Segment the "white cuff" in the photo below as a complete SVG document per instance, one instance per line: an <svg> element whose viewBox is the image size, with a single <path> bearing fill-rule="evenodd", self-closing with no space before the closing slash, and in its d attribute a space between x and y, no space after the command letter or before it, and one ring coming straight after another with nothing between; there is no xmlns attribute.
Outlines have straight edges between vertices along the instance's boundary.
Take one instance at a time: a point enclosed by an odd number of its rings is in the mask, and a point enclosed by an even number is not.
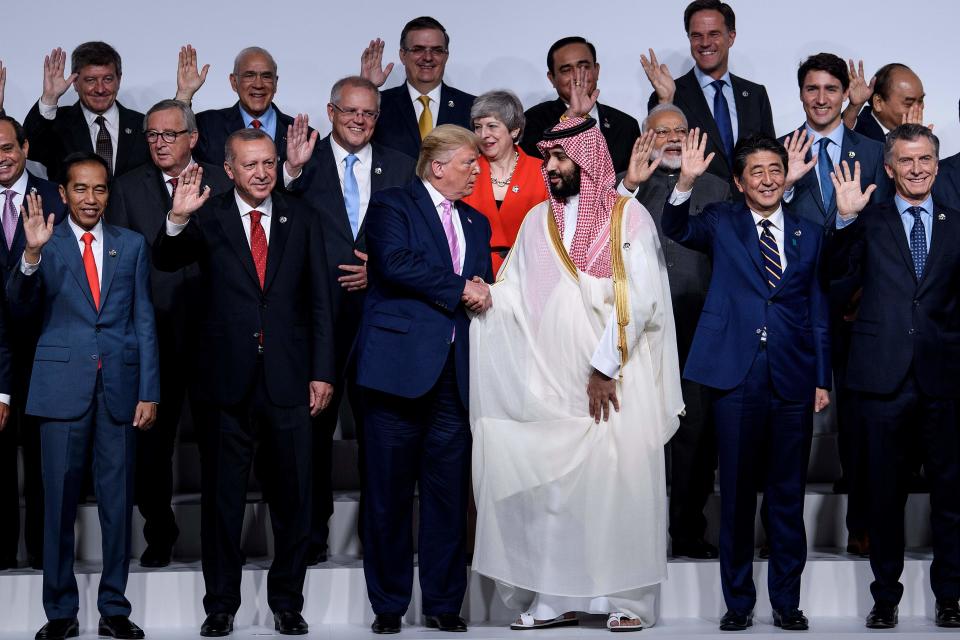
<svg viewBox="0 0 960 640"><path fill-rule="evenodd" d="M282 163L282 171L284 187L288 188L292 182L300 178L303 174L303 166L298 175L294 177L288 173L287 168L287 163L286 161Z"/></svg>
<svg viewBox="0 0 960 640"><path fill-rule="evenodd" d="M38 99L38 104L39 112L42 117L47 120L54 120L57 112L57 105L55 104L51 106L43 103L42 99Z"/></svg>
<svg viewBox="0 0 960 640"><path fill-rule="evenodd" d="M166 234L171 237L176 236L186 227L189 222L185 223L176 223L171 221L170 217L170 213L168 213L166 219Z"/></svg>
<svg viewBox="0 0 960 640"><path fill-rule="evenodd" d="M854 222L857 218L859 214L854 214L846 218L839 214L836 217L836 229L842 229Z"/></svg>
<svg viewBox="0 0 960 640"><path fill-rule="evenodd" d="M619 195L626 197L635 197L639 189L639 186L635 189L631 191L626 188L622 179L617 187L617 191Z"/></svg>
<svg viewBox="0 0 960 640"><path fill-rule="evenodd" d="M0 393L0 403L7 405L9 407L11 404L11 398L10 394Z"/></svg>
<svg viewBox="0 0 960 640"><path fill-rule="evenodd" d="M26 259L24 254L21 258L20 270L23 275L30 276L34 274L39 268L40 264L42 260L42 255L38 258L38 262L34 264L28 263Z"/></svg>
<svg viewBox="0 0 960 640"><path fill-rule="evenodd" d="M692 191L683 192L679 191L677 187L675 187L669 198L668 202L672 205L677 206L684 204L692 195Z"/></svg>

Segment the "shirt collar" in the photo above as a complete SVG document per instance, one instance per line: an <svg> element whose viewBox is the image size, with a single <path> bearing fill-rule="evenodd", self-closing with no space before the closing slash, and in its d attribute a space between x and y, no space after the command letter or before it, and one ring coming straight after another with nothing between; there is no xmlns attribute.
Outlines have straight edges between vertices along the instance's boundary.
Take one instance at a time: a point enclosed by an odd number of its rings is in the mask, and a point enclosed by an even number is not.
<svg viewBox="0 0 960 640"><path fill-rule="evenodd" d="M255 210L259 211L263 216L270 217L272 213L272 196L268 196L266 200L256 207L252 207L241 198L238 192L234 188L234 193L235 201L239 210L241 217L246 216L250 211Z"/></svg>
<svg viewBox="0 0 960 640"><path fill-rule="evenodd" d="M75 223L68 213L67 220L70 228L73 232L78 242L82 242L82 237L87 231ZM102 239L103 233L103 229L102 216L101 218L94 227L89 231L94 237L94 242L98 242Z"/></svg>
<svg viewBox="0 0 960 640"><path fill-rule="evenodd" d="M28 172L24 170L19 178L9 188L18 194L18 196L24 196L26 192L29 178ZM7 187L0 186L0 194L8 189Z"/></svg>
<svg viewBox="0 0 960 640"><path fill-rule="evenodd" d="M426 94L422 94L408 82L406 84L412 102L418 102L421 95L427 95L430 99L431 103L439 105L442 82L429 92Z"/></svg>
<svg viewBox="0 0 960 640"><path fill-rule="evenodd" d="M338 167L343 165L345 159L350 153L338 144L331 134L330 141L335 161ZM372 163L372 146L369 142L364 147L354 154L362 166L371 167Z"/></svg>
<svg viewBox="0 0 960 640"><path fill-rule="evenodd" d="M763 219L767 219L771 222L771 226L779 230L784 230L784 216L782 206L780 206L776 211L766 218L751 210L751 214L753 218L755 226L758 226Z"/></svg>
<svg viewBox="0 0 960 640"><path fill-rule="evenodd" d="M252 120L256 119L260 121L261 125L260 129L271 136L275 129L274 124L276 119L275 110L272 104L262 116L255 117L245 111L242 105L238 106L246 129L251 127Z"/></svg>
<svg viewBox="0 0 960 640"><path fill-rule="evenodd" d="M704 89L710 86L715 79L702 71L695 65L693 69L695 75L701 88ZM732 83L729 71L728 71L720 78L726 82L726 86L730 86L732 89Z"/></svg>
<svg viewBox="0 0 960 640"><path fill-rule="evenodd" d="M423 184L431 198L432 201L435 208L440 207L442 202L447 199L444 195L437 190L429 181L421 179Z"/></svg>
<svg viewBox="0 0 960 640"><path fill-rule="evenodd" d="M93 126L98 115L102 115L108 124L115 125L119 128L119 110L115 101L103 114L97 114L91 111L81 102L80 104L82 112L87 123L88 127Z"/></svg>
<svg viewBox="0 0 960 640"><path fill-rule="evenodd" d="M907 208L914 206L905 200L898 194L896 194L894 200L895 200L895 204L901 216L906 215L912 215L906 213ZM932 215L933 211L933 203L932 196L928 196L919 206L924 210L925 214Z"/></svg>
<svg viewBox="0 0 960 640"><path fill-rule="evenodd" d="M160 169L161 176L165 184L171 179L174 178L179 178L180 174L178 173L171 175ZM191 156L188 162L187 167L194 164L197 164L197 161Z"/></svg>
<svg viewBox="0 0 960 640"><path fill-rule="evenodd" d="M804 126L808 134L808 137L812 137L814 144L822 138L827 138L836 145L838 149L842 147L843 136L844 132L844 126L842 121L832 130L824 135L813 130L809 125L807 122Z"/></svg>
<svg viewBox="0 0 960 640"><path fill-rule="evenodd" d="M885 127L878 119L873 111L871 111L871 116L875 121L881 129L885 136L887 134L891 131Z"/></svg>

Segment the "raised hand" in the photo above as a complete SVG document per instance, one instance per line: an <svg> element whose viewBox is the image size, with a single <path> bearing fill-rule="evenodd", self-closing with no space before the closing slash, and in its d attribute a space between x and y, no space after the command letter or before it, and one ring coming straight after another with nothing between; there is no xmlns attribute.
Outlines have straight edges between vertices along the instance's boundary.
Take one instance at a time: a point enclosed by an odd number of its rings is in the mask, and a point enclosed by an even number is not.
<svg viewBox="0 0 960 640"><path fill-rule="evenodd" d="M848 59L849 73L849 93L848 97L851 104L861 106L866 103L872 97L876 80L875 75L868 83L865 77L863 59L859 60L859 64L855 66L853 59Z"/></svg>
<svg viewBox="0 0 960 640"><path fill-rule="evenodd" d="M4 97L6 77L6 69L3 65L1 60L0 62L0 113L4 112L3 111Z"/></svg>
<svg viewBox="0 0 960 640"><path fill-rule="evenodd" d="M666 64L660 64L652 48L647 51L649 51L649 60L645 55L641 54L640 58L641 64L647 77L654 89L658 98L659 103L671 103L675 94L675 83L671 73Z"/></svg>
<svg viewBox="0 0 960 640"><path fill-rule="evenodd" d="M816 166L818 159L815 155L809 161L805 160L813 142L813 136L807 134L805 127L800 133L794 132L787 136L784 142L788 155L788 167L785 182L785 189L789 189L807 173Z"/></svg>
<svg viewBox="0 0 960 640"><path fill-rule="evenodd" d="M34 191L25 195L21 210L25 239L24 255L28 263L33 264L39 263L39 258L42 247L47 243L53 234L55 217L52 212L45 218L43 212L42 197Z"/></svg>
<svg viewBox="0 0 960 640"><path fill-rule="evenodd" d="M170 215L171 221L177 224L184 224L188 222L191 215L201 207L210 196L211 190L208 184L201 189L203 174L203 169L198 164L194 163L187 166L179 177L177 187L173 199Z"/></svg>
<svg viewBox="0 0 960 640"><path fill-rule="evenodd" d="M204 64L202 68L198 73L197 53L191 44L181 47L178 58L177 79L177 90L175 99L189 104L195 94L205 82L210 65Z"/></svg>
<svg viewBox="0 0 960 640"><path fill-rule="evenodd" d="M868 203L871 195L876 188L875 184L870 185L863 191L860 185L860 177L861 173L859 160L854 163L854 169L852 175L847 161L842 161L840 165L836 165L831 177L834 187L838 213L843 219L859 214Z"/></svg>
<svg viewBox="0 0 960 640"><path fill-rule="evenodd" d="M587 76L588 70L583 68L577 67L571 79L570 96L570 105L565 114L569 117L587 117L599 98L599 89L594 89L593 93L588 93L588 89Z"/></svg>
<svg viewBox="0 0 960 640"><path fill-rule="evenodd" d="M682 143L681 160L681 169L676 188L681 192L687 192L691 190L696 179L700 177L707 169L715 156L715 152L711 152L708 156L704 157L708 136L705 131L701 136L699 128L695 128L688 132L687 136Z"/></svg>
<svg viewBox="0 0 960 640"><path fill-rule="evenodd" d="M328 406L333 396L333 386L329 383L321 381L309 381L309 398L310 416L314 417Z"/></svg>
<svg viewBox="0 0 960 640"><path fill-rule="evenodd" d="M348 274L338 277L338 281L341 287L348 291L357 291L365 289L367 285L367 269L366 265L368 258L367 254L355 249L354 252L355 256L362 260L363 264L359 265L349 264L343 264L337 267Z"/></svg>
<svg viewBox="0 0 960 640"><path fill-rule="evenodd" d="M382 65L382 61L385 42L379 38L370 41L369 45L365 48L361 56L361 69L360 73L361 77L368 79L378 87L382 86L385 82L393 69L394 63L390 62L384 70Z"/></svg>
<svg viewBox="0 0 960 640"><path fill-rule="evenodd" d="M64 78L64 73L66 62L66 52L59 47L52 50L44 59L44 68L43 91L40 101L49 106L55 106L60 98L69 88L76 79L78 74L74 73Z"/></svg>
<svg viewBox="0 0 960 640"><path fill-rule="evenodd" d="M294 178L298 177L303 167L309 160L312 155L319 133L315 130L311 133L309 127L309 116L305 114L298 114L292 124L288 126L287 135L287 151L286 170L289 175Z"/></svg>
<svg viewBox="0 0 960 640"><path fill-rule="evenodd" d="M901 124L914 124L923 125L923 119L924 107L922 102L915 102L909 107L907 112L902 115L901 120ZM932 131L935 125L933 123L925 125Z"/></svg>
<svg viewBox="0 0 960 640"><path fill-rule="evenodd" d="M661 163L662 155L651 162L650 157L654 150L656 135L655 130L649 130L636 139L634 144L626 174L623 180L624 187L630 191L634 191L642 183L646 182Z"/></svg>

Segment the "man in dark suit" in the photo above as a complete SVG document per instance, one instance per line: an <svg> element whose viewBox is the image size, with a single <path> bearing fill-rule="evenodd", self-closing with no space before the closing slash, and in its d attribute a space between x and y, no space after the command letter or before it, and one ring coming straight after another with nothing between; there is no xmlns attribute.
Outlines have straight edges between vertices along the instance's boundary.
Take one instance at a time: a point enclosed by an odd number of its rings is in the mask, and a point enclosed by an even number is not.
<svg viewBox="0 0 960 640"><path fill-rule="evenodd" d="M857 167L836 170L837 228L828 239L825 258L837 263L834 272L844 267L851 291L862 287L862 301L853 326L845 385L856 394L863 440L868 452L870 480L869 503L870 560L875 579L870 587L875 603L865 622L868 628L891 628L897 625L897 606L904 590L899 580L903 567L904 540L903 523L909 462L908 443L915 439L923 443L925 469L930 483L931 525L933 548L930 582L936 599L935 622L940 627L960 627L960 435L957 428L957 400L960 395L960 258L960 211L934 203L931 194L938 169L939 141L926 126L907 123L890 131L885 142L885 166L897 192L893 198L871 206L868 200L874 187L861 188Z"/></svg>
<svg viewBox="0 0 960 640"><path fill-rule="evenodd" d="M828 405L831 382L827 298L820 284L818 266L823 227L783 209L781 202L788 162L786 149L772 137L757 135L741 140L733 151L735 182L746 202L709 204L698 217L689 216L689 193L696 179L705 172L712 158L703 156L707 145L695 128L684 144L680 178L664 209L662 223L665 235L687 247L711 254L713 271L709 289L684 370L684 377L714 389L714 415L718 442L721 503L720 561L723 592L728 610L720 622L720 630L743 630L750 626L757 593L752 579L753 537L758 479L767 504L770 546L769 589L775 626L791 630L806 630L808 621L799 608L800 580L806 557L803 511L808 456L812 437L812 415Z"/></svg>
<svg viewBox="0 0 960 640"><path fill-rule="evenodd" d="M543 139L543 133L553 128L567 109L570 102L575 73L577 69L585 69L584 80L587 84L588 94L592 94L596 88L600 67L596 60L596 50L594 45L581 36L561 38L551 46L547 55L547 77L557 92L558 99L541 103L526 110L525 115L526 123L520 145L527 154L536 157L540 155L536 144ZM635 118L610 106L596 103L588 115L596 121L607 143L615 171L620 172L627 169L634 143L640 134L640 128Z"/></svg>
<svg viewBox="0 0 960 640"><path fill-rule="evenodd" d="M661 221L663 207L678 181L683 143L687 135L687 121L682 111L673 104L663 104L654 108L643 122L643 135L632 156L628 170L622 177L619 192L636 197L650 213L657 226L668 273L681 369L686 361L707 292L711 271L709 258L703 254L686 248L663 235ZM704 539L707 522L703 512L708 497L713 493L717 454L710 402L710 391L692 380L681 380L686 412L680 417L680 426L668 444L670 496L669 507L669 529L672 545L672 555L706 559L717 558L717 549ZM709 203L729 201L730 191L727 182L707 173L695 182L691 197L691 215L698 215Z"/></svg>
<svg viewBox="0 0 960 640"><path fill-rule="evenodd" d="M452 125L440 125L425 138L417 166L418 177L403 187L388 188L372 196L366 222L369 281L357 342L357 381L364 399L365 477L364 573L375 618L374 633L397 633L410 602L413 577L412 517L415 484L419 486L419 572L426 626L447 631L466 631L466 624L459 615L466 589L465 546L471 439L468 417L469 308L478 313L490 305L489 282L493 275L489 250L490 228L485 216L460 201L472 191L478 173L479 140L473 133Z"/></svg>
<svg viewBox="0 0 960 640"><path fill-rule="evenodd" d="M422 16L409 21L401 31L399 58L405 69L406 79L404 84L381 92L380 115L374 135L375 142L400 152L412 158L418 158L422 139L437 125L454 124L471 129L470 112L475 96L450 86L443 82L445 68L449 55L449 35L441 23L432 17ZM370 80L381 88L393 67L393 63L382 69L383 42L377 38L362 53L361 76Z"/></svg>
<svg viewBox="0 0 960 640"><path fill-rule="evenodd" d="M883 143L886 135L889 131L903 123L922 123L925 94L921 80L909 67L900 63L889 63L880 68L868 84L863 76L862 61L858 73L854 73L852 60L850 66L850 76L856 83L859 90L851 93L850 102L844 112L844 120L847 126L853 128L859 134Z"/></svg>
<svg viewBox="0 0 960 640"><path fill-rule="evenodd" d="M65 157L60 192L69 209L69 219L54 228L54 214L46 215L39 195L28 194L24 223L25 247L19 268L12 273L6 288L11 305L25 307L41 326L26 411L40 420L45 506L43 605L49 622L35 635L40 640L77 636L79 596L73 571L75 517L90 450L101 524L103 568L98 592L99 634L119 638L144 638L143 632L128 619L132 607L124 594L128 575L135 454L135 430L149 428L155 420L159 391L159 373L153 310L149 290L149 257L144 239L139 234L101 223L107 202L109 172L105 160L89 151Z"/></svg>
<svg viewBox="0 0 960 640"><path fill-rule="evenodd" d="M201 508L202 562L205 584L203 636L223 636L232 632L234 615L240 606L241 540L248 476L257 445L265 449L270 476L266 482L276 551L268 576L268 601L279 633L304 635L309 628L301 615L310 521L311 489L311 418L330 402L335 371L328 272L319 215L301 203L273 192L279 162L273 142L265 132L244 128L228 137L224 169L235 184L232 190L210 200L211 187L202 185L203 169L193 164L181 175L170 212L152 247L155 267L171 272L195 263L199 265L201 303L194 316L198 328L197 389L205 417Z"/></svg>
<svg viewBox="0 0 960 640"><path fill-rule="evenodd" d="M173 273L151 269L151 285L158 336L163 407L159 408L156 426L148 431L139 432L137 438L136 501L144 521L144 536L148 544L139 561L143 567L162 567L169 564L173 547L179 534L171 506L173 484L172 465L177 427L193 367L192 362L197 349L196 331L191 330L190 315L199 305L199 269L193 265ZM191 151L196 145L198 136L194 114L185 104L174 100L164 100L155 105L147 112L143 128L152 160L116 179L105 218L109 223L138 232L151 244L163 227L179 177L191 162ZM233 187L219 166L203 165L205 183L211 185L212 194L224 193Z"/></svg>
<svg viewBox="0 0 960 640"><path fill-rule="evenodd" d="M147 146L140 132L144 114L126 108L116 100L122 72L120 55L109 44L102 42L87 42L80 45L71 53L71 76L64 77L66 54L61 48L54 49L44 60L43 94L25 118L24 127L32 146L29 159L45 165L49 180L58 181L62 179L61 161L65 156L78 151L94 152L104 158L114 177L150 160ZM72 84L80 99L71 106L58 108L57 103Z"/></svg>
<svg viewBox="0 0 960 640"><path fill-rule="evenodd" d="M700 129L708 134L708 152L715 155L708 171L729 182L733 179L731 154L737 141L758 133L775 137L770 101L764 86L731 74L728 69L728 55L736 36L735 14L729 5L718 0L693 0L684 11L684 28L690 42L690 49L695 65L690 71L674 81L667 66L659 64L652 50L649 59L641 55L642 66L655 90L648 101L648 110L660 103L671 102L681 108L687 117L690 127Z"/></svg>
<svg viewBox="0 0 960 640"><path fill-rule="evenodd" d="M199 138L194 151L194 158L199 161L220 167L224 162L224 146L228 136L239 129L252 128L264 131L274 142L282 163L286 156L288 127L293 124L294 118L284 113L273 103L278 83L277 63L266 49L253 46L241 50L235 58L233 70L229 77L231 87L238 96L238 102L229 107L198 112L196 116ZM181 49L179 56L176 99L190 105L193 97L205 81L209 65L205 65L201 71L197 71L196 51L188 45Z"/></svg>
<svg viewBox="0 0 960 640"><path fill-rule="evenodd" d="M314 459L313 516L309 564L325 561L327 556L328 521L334 510L330 476L332 440L339 416L341 400L349 396L358 442L362 440L362 417L360 401L353 388L352 366L348 360L358 328L367 284L364 221L371 195L383 189L408 183L414 176L415 161L400 153L372 142L379 109L379 93L374 83L358 76L350 76L337 81L332 88L326 112L333 128L330 135L316 143L317 134L309 135L304 118L295 123L284 174L298 177L287 187L320 213L325 238L333 305L337 377L334 383L335 392L330 406L316 417L314 433Z"/></svg>
<svg viewBox="0 0 960 640"><path fill-rule="evenodd" d="M43 493L40 460L40 442L39 425L34 417L26 415L24 410L39 328L9 308L6 323L10 379L10 397L5 401L11 408L9 421L5 429L0 429L0 500L0 569L17 568L17 551L20 533L20 502L18 488L18 443L23 446L23 460L25 517L24 535L29 566L42 569L43 547ZM0 244L0 263L3 267L4 282L19 264L25 242L22 221L19 214L28 193L36 192L42 198L48 213L54 213L56 224L64 219L66 212L56 184L37 177L25 170L29 142L20 123L7 116L0 116L0 195L4 196L2 215L3 240Z"/></svg>

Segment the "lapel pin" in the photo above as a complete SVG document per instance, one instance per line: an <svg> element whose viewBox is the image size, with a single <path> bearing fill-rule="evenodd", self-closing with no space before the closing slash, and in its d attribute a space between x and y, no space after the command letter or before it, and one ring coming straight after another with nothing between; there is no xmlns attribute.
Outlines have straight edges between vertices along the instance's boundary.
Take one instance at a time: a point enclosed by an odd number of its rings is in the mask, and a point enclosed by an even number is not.
<svg viewBox="0 0 960 640"><path fill-rule="evenodd" d="M513 193L518 193L520 189L519 186L515 185L511 189Z"/></svg>
<svg viewBox="0 0 960 640"><path fill-rule="evenodd" d="M382 173L382 168L378 166L374 168L374 173L377 175L381 175Z"/></svg>
<svg viewBox="0 0 960 640"><path fill-rule="evenodd" d="M116 249L111 249L108 251L108 255L111 257L115 257L119 254L118 253Z"/></svg>
<svg viewBox="0 0 960 640"><path fill-rule="evenodd" d="M609 129L611 128L611 124L610 124L608 119L606 118L604 118L604 122L603 124L604 128Z"/></svg>
<svg viewBox="0 0 960 640"><path fill-rule="evenodd" d="M472 224L472 221L471 217L467 216L467 222Z"/></svg>
<svg viewBox="0 0 960 640"><path fill-rule="evenodd" d="M800 229L796 229L798 230L795 230L794 234L796 237L800 237L802 235L802 231Z"/></svg>
<svg viewBox="0 0 960 640"><path fill-rule="evenodd" d="M287 217L285 216L281 216L279 217L279 221L281 224L285 224L287 221Z"/></svg>
<svg viewBox="0 0 960 640"><path fill-rule="evenodd" d="M453 100L449 100L447 104L447 106L451 108L455 107L455 104Z"/></svg>
<svg viewBox="0 0 960 640"><path fill-rule="evenodd" d="M855 158L856 156L856 152L851 150L851 151L848 152L848 157L851 158Z"/></svg>
<svg viewBox="0 0 960 640"><path fill-rule="evenodd" d="M938 216L938 220L942 221L946 220L946 215L942 213L941 212Z"/></svg>
<svg viewBox="0 0 960 640"><path fill-rule="evenodd" d="M749 97L749 91L744 90L741 95L745 98Z"/></svg>
<svg viewBox="0 0 960 640"><path fill-rule="evenodd" d="M34 195L38 192L37 191L36 187L31 187L30 189L30 193Z"/></svg>
<svg viewBox="0 0 960 640"><path fill-rule="evenodd" d="M631 245L630 244L629 242L625 242L623 245L623 249L625 250L629 250Z"/></svg>
<svg viewBox="0 0 960 640"><path fill-rule="evenodd" d="M124 131L125 134L132 134L132 129L130 128L125 128Z"/></svg>

